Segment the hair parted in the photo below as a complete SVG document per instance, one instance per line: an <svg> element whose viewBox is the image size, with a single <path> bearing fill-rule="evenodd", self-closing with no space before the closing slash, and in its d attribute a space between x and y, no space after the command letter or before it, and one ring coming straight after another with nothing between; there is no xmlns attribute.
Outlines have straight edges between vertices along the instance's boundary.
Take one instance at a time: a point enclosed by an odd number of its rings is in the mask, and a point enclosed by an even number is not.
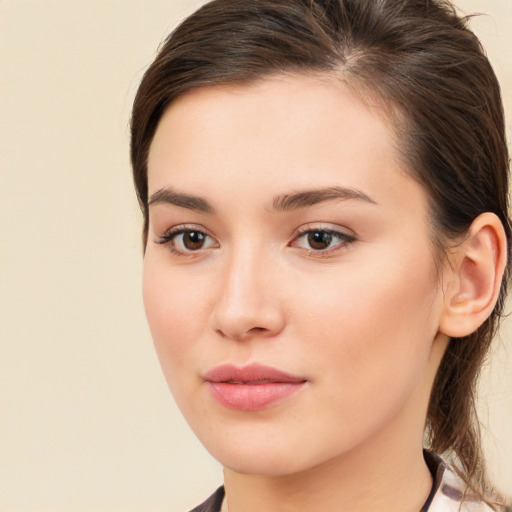
<svg viewBox="0 0 512 512"><path fill-rule="evenodd" d="M440 253L449 247L450 242L464 234L474 219L483 212L493 212L501 219L509 242L511 230L508 212L508 179L509 159L499 84L479 41L467 26L468 18L460 17L448 0L214 0L207 3L178 26L162 45L155 60L144 75L134 102L131 126L131 159L136 190L144 218L144 244L147 239L148 221L147 159L151 142L164 111L173 100L193 90L219 84L251 84L271 75L284 73L331 76L382 107L395 129L398 148L411 175L422 184L429 198L433 241ZM471 336L451 340L436 377L427 414L426 447L453 458L455 469L477 495L499 508L500 497L488 484L475 407L476 383L503 310L509 271L508 265L497 306L485 323Z"/></svg>

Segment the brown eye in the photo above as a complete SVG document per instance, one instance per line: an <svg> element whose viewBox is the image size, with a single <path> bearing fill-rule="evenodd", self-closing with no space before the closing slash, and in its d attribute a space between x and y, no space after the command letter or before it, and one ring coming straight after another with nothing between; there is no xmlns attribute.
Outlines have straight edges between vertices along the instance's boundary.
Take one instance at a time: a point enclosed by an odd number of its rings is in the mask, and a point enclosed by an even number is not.
<svg viewBox="0 0 512 512"><path fill-rule="evenodd" d="M201 253L207 250L217 248L219 247L218 243L210 236L204 232L195 229L177 228L161 236L156 242L157 244L167 246L170 251L177 255L185 255L193 253Z"/></svg>
<svg viewBox="0 0 512 512"><path fill-rule="evenodd" d="M324 250L328 248L332 242L333 238L332 234L328 232L324 231L312 231L307 234L307 240L308 244L312 249L317 250Z"/></svg>
<svg viewBox="0 0 512 512"><path fill-rule="evenodd" d="M295 239L291 241L290 246L306 250L312 255L325 256L343 249L356 240L354 236L336 230L319 228L306 230L299 234Z"/></svg>
<svg viewBox="0 0 512 512"><path fill-rule="evenodd" d="M201 249L204 245L206 240L206 234L196 231L189 231L182 234L182 242L184 247L188 250L192 251Z"/></svg>

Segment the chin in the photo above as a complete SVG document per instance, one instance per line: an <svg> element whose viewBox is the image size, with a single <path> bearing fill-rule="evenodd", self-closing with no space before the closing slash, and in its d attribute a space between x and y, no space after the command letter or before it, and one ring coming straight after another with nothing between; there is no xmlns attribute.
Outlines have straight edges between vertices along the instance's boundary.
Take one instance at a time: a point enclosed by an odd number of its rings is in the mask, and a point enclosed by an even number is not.
<svg viewBox="0 0 512 512"><path fill-rule="evenodd" d="M250 429L239 429L238 432L204 431L195 431L197 437L211 455L225 468L238 473L266 476L280 476L300 471L298 461L294 459L292 447L283 440L269 433L255 432Z"/></svg>
<svg viewBox="0 0 512 512"><path fill-rule="evenodd" d="M240 431L229 435L215 437L198 434L199 439L212 456L225 468L240 474L254 475L270 477L282 477L300 473L329 461L333 456L332 445L326 451L325 447L312 445L310 439L301 439L289 432L285 437L268 432L252 433L248 431Z"/></svg>
<svg viewBox="0 0 512 512"><path fill-rule="evenodd" d="M282 477L300 473L308 469L307 465L303 465L289 456L284 459L280 455L272 454L268 454L264 452L260 452L249 457L247 457L240 453L230 454L214 455L217 460L221 463L223 467L239 474L254 475L268 477Z"/></svg>

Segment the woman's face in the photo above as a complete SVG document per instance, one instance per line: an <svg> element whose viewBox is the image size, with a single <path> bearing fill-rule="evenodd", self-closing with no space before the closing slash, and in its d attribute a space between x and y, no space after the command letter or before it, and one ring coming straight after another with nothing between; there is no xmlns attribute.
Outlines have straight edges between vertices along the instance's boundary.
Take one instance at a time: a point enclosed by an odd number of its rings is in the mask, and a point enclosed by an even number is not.
<svg viewBox="0 0 512 512"><path fill-rule="evenodd" d="M437 331L444 302L428 236L427 199L422 187L403 170L390 127L338 83L282 75L251 86L221 86L195 91L172 103L158 126L149 154L150 225L144 264L143 291L147 316L163 371L181 411L203 444L224 465L238 472L268 475L291 474L355 453L383 453L411 443L420 448L429 392L441 356L444 336Z"/></svg>

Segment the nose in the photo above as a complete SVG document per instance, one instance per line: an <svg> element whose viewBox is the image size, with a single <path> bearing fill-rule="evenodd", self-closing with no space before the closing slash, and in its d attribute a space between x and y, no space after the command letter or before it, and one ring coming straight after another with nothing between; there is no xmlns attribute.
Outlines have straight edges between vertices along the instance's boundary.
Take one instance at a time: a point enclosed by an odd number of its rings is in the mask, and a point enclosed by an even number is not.
<svg viewBox="0 0 512 512"><path fill-rule="evenodd" d="M225 263L219 285L218 299L214 307L213 316L214 328L221 336L235 340L247 340L255 337L262 338L269 338L275 336L281 332L285 325L285 315L280 303L276 279L276 263L261 257L253 250L248 248L244 251L239 251L235 254Z"/></svg>

